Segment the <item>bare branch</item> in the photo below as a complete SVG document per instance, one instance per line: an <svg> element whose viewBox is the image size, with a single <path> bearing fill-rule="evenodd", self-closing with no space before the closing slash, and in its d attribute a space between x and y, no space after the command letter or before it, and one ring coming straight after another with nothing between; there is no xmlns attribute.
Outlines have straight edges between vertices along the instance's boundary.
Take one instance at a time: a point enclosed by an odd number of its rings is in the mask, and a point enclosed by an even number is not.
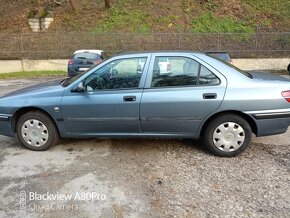
<svg viewBox="0 0 290 218"><path fill-rule="evenodd" d="M69 2L73 10L76 10L76 8L74 0L69 0Z"/></svg>

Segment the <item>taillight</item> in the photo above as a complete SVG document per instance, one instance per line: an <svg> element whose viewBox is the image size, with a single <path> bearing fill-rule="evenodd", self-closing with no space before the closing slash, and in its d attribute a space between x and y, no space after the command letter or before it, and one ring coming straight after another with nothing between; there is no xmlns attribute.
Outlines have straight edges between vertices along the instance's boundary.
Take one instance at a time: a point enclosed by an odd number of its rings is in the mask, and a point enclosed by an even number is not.
<svg viewBox="0 0 290 218"><path fill-rule="evenodd" d="M171 71L171 64L167 64L167 71Z"/></svg>
<svg viewBox="0 0 290 218"><path fill-rule="evenodd" d="M289 102L290 102L290 90L286 90L288 91L282 91L281 94L285 99L286 100Z"/></svg>
<svg viewBox="0 0 290 218"><path fill-rule="evenodd" d="M98 64L102 62L102 61L103 60L99 59L95 61L95 64Z"/></svg>
<svg viewBox="0 0 290 218"><path fill-rule="evenodd" d="M71 65L74 63L73 60L74 59L69 59L68 64Z"/></svg>

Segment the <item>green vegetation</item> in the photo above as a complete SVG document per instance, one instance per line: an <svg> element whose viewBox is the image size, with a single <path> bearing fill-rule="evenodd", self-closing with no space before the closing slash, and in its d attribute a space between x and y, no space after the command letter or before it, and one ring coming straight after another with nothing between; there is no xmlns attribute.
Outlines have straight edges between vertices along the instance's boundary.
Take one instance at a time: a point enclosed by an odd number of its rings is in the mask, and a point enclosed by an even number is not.
<svg viewBox="0 0 290 218"><path fill-rule="evenodd" d="M230 32L251 32L258 28L271 31L283 31L288 32L290 25L290 0L221 0L217 1L213 0L200 0L196 1L188 0L174 0L169 3L165 1L145 0L120 0L111 2L112 7L109 9L105 7L104 1L88 0L75 1L75 10L72 9L68 1L64 1L60 6L52 8L55 16L55 21L48 30L52 32L63 31L90 31L99 33L104 32L138 32L142 33L151 32ZM50 16L45 11L49 12L51 9L45 7L44 1L36 1L32 0L30 4L25 1L7 1L3 6L5 11L9 11L9 13L0 14L0 21L3 20L0 26L0 31L15 32L19 32L19 25L27 27L27 22L24 18L30 10L29 17ZM43 2L42 8L35 9L36 2ZM39 11L43 11L43 13L39 15ZM29 29L23 29L29 32Z"/></svg>
<svg viewBox="0 0 290 218"><path fill-rule="evenodd" d="M275 16L278 18L290 18L290 1L284 0L244 0L244 4L246 4L250 6L255 10L256 10L256 13L262 13L267 16Z"/></svg>
<svg viewBox="0 0 290 218"><path fill-rule="evenodd" d="M130 10L128 9L115 6L110 11L110 15L107 19L101 20L97 23L97 28L94 30L97 32L110 32L114 31L125 30L131 32L150 32L151 28L150 15L142 10Z"/></svg>
<svg viewBox="0 0 290 218"><path fill-rule="evenodd" d="M45 76L66 76L66 72L64 71L27 71L23 72L19 72L3 73L0 74L0 79L4 79L21 78L31 78Z"/></svg>
<svg viewBox="0 0 290 218"><path fill-rule="evenodd" d="M248 23L241 21L235 20L234 18L226 16L220 17L218 18L215 16L210 12L209 12L205 14L204 14L199 17L192 20L192 30L193 32L206 33L216 33L220 32L239 33L249 33L254 32L254 28L249 25Z"/></svg>

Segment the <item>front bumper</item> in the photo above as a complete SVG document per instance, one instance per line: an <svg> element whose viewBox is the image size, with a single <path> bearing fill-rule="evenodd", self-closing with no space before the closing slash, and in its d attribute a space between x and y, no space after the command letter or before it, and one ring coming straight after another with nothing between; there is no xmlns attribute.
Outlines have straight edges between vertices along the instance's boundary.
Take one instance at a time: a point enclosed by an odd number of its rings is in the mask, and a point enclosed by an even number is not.
<svg viewBox="0 0 290 218"><path fill-rule="evenodd" d="M14 137L14 133L13 133L11 125L11 121L12 115L4 114L0 114L0 134L3 135L11 137Z"/></svg>

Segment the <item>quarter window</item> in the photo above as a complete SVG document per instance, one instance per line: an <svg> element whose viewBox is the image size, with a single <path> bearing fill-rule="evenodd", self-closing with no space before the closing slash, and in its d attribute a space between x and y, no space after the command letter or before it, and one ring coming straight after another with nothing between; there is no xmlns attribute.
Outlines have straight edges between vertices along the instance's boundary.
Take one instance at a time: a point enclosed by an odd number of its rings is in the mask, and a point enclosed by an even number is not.
<svg viewBox="0 0 290 218"><path fill-rule="evenodd" d="M199 79L199 85L215 85L219 84L220 81L219 80L212 72L202 65L201 64Z"/></svg>
<svg viewBox="0 0 290 218"><path fill-rule="evenodd" d="M192 59L184 57L156 57L153 68L153 73L151 87L167 87L184 86L207 85L218 85L220 82L218 78L210 71L205 67L196 61Z"/></svg>
<svg viewBox="0 0 290 218"><path fill-rule="evenodd" d="M138 88L139 84L144 68L147 58L129 58L127 59L123 59L114 61L107 64L90 75L84 80L84 86L87 91L99 90L122 89L127 89Z"/></svg>

